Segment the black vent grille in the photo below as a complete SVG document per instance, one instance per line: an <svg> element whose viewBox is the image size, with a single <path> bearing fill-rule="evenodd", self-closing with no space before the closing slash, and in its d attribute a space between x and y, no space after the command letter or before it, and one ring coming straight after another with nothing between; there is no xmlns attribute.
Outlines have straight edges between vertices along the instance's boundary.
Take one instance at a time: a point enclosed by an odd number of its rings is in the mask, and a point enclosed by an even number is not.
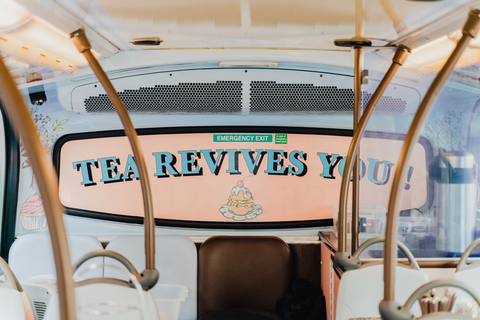
<svg viewBox="0 0 480 320"><path fill-rule="evenodd" d="M375 110L392 112L401 112L405 111L406 107L406 101L401 99L402 98L394 98L390 96L382 96L378 102L375 108ZM365 92L362 92L362 105L363 109L365 109L367 105L373 94Z"/></svg>
<svg viewBox="0 0 480 320"><path fill-rule="evenodd" d="M118 93L129 112L135 112L139 113L146 112L174 112L216 113L233 112L241 112L242 102L242 81L218 81L214 83L181 83L177 85L156 85L153 87L144 87L134 90L127 90ZM91 96L85 99L85 103L86 111L91 113L100 112L114 112L114 108L106 94L102 94L97 96Z"/></svg>
<svg viewBox="0 0 480 320"><path fill-rule="evenodd" d="M125 104L128 111L134 113L240 113L242 109L242 81L217 81L213 83L181 83L177 85L156 85L152 87L142 87L138 89L128 89L119 93L120 97ZM295 113L326 112L353 112L354 93L352 89L333 86L316 86L307 83L291 84L280 84L275 81L251 81L250 86L250 112L291 112ZM91 113L114 112L114 108L106 94L101 94L97 96L91 96L85 99L85 105L86 111ZM405 112L407 102L399 98L394 98L390 96L382 96L375 110L391 112ZM362 105L364 109L373 94L363 91L362 96Z"/></svg>
<svg viewBox="0 0 480 320"><path fill-rule="evenodd" d="M281 111L296 112L329 111L353 111L353 89L340 89L335 86L315 86L312 84L278 84L274 81L252 81L251 84L250 100L251 104L250 109L251 112L283 112Z"/></svg>
<svg viewBox="0 0 480 320"><path fill-rule="evenodd" d="M35 301L34 299L33 304L34 302L34 307L38 317L38 320L43 320L44 318L47 305L45 302L39 301Z"/></svg>

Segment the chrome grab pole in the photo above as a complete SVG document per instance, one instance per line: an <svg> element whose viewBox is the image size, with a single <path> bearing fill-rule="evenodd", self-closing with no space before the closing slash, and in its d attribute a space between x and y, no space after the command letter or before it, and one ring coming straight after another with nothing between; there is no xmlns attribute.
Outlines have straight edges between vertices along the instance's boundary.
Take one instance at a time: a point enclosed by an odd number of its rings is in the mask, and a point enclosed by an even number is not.
<svg viewBox="0 0 480 320"><path fill-rule="evenodd" d="M32 160L32 169L35 176L45 211L50 235L57 276L57 283L60 312L60 319L65 320L76 320L73 275L66 233L63 221L63 217L64 209L59 199L58 181L55 172L44 151L35 126L31 118L23 97L18 90L15 83L3 61L3 59L0 55L0 97L4 110L16 133L22 141L29 156Z"/></svg>
<svg viewBox="0 0 480 320"><path fill-rule="evenodd" d="M347 235L346 224L348 197L348 189L351 173L355 163L358 163L358 153L361 139L371 115L384 92L393 78L399 67L403 65L411 50L401 44L397 49L392 60L392 63L368 103L358 123L351 142L349 148L341 183L338 218L338 241L339 245L338 250L335 254L334 259L337 264L345 270L360 267L360 261L348 253L346 249Z"/></svg>
<svg viewBox="0 0 480 320"><path fill-rule="evenodd" d="M145 243L146 269L138 275L136 275L144 290L150 289L157 283L159 276L158 270L155 269L155 223L153 213L153 205L149 180L143 152L136 132L123 102L102 68L94 56L91 51L91 46L84 32L81 28L70 35L79 52L84 55L94 73L104 88L122 122L126 134L129 140L138 169L142 192L144 209Z"/></svg>
<svg viewBox="0 0 480 320"><path fill-rule="evenodd" d="M470 10L468 18L462 30L462 36L445 64L432 83L417 111L407 134L400 154L391 189L387 216L386 236L384 248L384 298L380 303L380 313L383 319L411 319L412 315L395 302L395 267L398 256L396 243L397 235L397 228L403 182L407 172L407 168L413 152L414 146L417 141L424 122L431 108L441 89L453 70L457 61L472 39L478 35L480 28L480 10Z"/></svg>

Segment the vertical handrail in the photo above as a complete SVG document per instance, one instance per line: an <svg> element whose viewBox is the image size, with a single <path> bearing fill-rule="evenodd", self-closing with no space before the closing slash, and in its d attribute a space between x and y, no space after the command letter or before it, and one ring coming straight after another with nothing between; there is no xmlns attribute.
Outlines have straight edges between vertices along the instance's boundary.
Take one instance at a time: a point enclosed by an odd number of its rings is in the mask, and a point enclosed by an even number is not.
<svg viewBox="0 0 480 320"><path fill-rule="evenodd" d="M341 183L338 217L338 238L339 246L334 258L336 263L341 267L345 269L355 268L359 266L359 261L351 257L346 251L346 243L347 239L346 228L346 223L348 199L348 189L350 178L350 174L356 161L353 161L358 158L359 145L367 124L378 102L393 78L398 69L406 60L411 50L401 44L397 49L392 59L392 63L382 79L368 103L359 121L351 142L348 151Z"/></svg>
<svg viewBox="0 0 480 320"><path fill-rule="evenodd" d="M362 46L354 46L354 101L353 124L353 129L355 132L362 113L361 106L361 99L362 95L361 90L361 86L363 82L363 60L364 58ZM351 235L352 233L351 242L351 253L355 252L358 246L359 202L360 182L358 161L356 161L353 170L352 193L352 212ZM355 39L361 39L363 35L364 11L364 0L355 0Z"/></svg>
<svg viewBox="0 0 480 320"><path fill-rule="evenodd" d="M391 189L388 210L385 245L384 246L384 298L380 304L380 313L383 319L403 319L412 317L408 311L402 309L400 305L395 302L395 267L398 253L396 246L398 220L403 182L409 162L413 153L413 147L417 141L424 122L431 108L441 89L453 70L457 61L472 39L478 35L480 28L480 10L471 10L467 20L462 30L462 36L445 64L432 83L418 109L407 134L400 154Z"/></svg>
<svg viewBox="0 0 480 320"><path fill-rule="evenodd" d="M125 106L106 74L91 51L91 46L84 32L81 28L70 35L79 52L83 54L99 81L101 83L110 99L123 125L126 134L129 140L138 169L142 192L144 209L145 245L146 269L138 274L139 280L145 290L151 289L155 285L158 280L159 276L158 272L155 268L155 224L153 212L153 205L149 180L144 156L137 134L129 116Z"/></svg>
<svg viewBox="0 0 480 320"><path fill-rule="evenodd" d="M352 212L351 235L352 233L351 242L351 253L355 252L358 246L359 202L360 183L359 174L359 165L358 156L356 155L353 157L355 158L353 170L352 193ZM357 131L358 123L361 117L362 111L361 98L362 94L361 91L363 68L363 51L362 47L355 47L354 50L355 55L354 74L354 101L353 130ZM347 224L346 221L343 223Z"/></svg>
<svg viewBox="0 0 480 320"><path fill-rule="evenodd" d="M76 320L73 276L66 233L63 218L64 209L60 202L59 197L58 181L54 170L51 164L47 160L47 156L44 151L35 126L31 118L23 97L18 90L15 83L3 61L3 59L0 54L0 97L5 113L12 124L17 134L20 138L30 158L33 159L32 164L32 168L41 195L50 234L51 241L57 276L57 283L60 311L60 318L63 320Z"/></svg>

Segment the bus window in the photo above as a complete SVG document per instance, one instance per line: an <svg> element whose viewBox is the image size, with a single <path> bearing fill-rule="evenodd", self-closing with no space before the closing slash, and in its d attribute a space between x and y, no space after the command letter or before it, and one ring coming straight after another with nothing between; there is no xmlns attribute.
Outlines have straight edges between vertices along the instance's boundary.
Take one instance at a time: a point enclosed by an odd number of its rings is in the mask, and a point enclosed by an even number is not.
<svg viewBox="0 0 480 320"><path fill-rule="evenodd" d="M477 82L469 79L478 79L479 73L478 68L456 69L433 106L424 124L417 145L424 145L426 158L420 160L418 156L413 155L405 180L401 203L402 205L398 227L398 240L406 244L415 256L421 258L446 257L459 257L471 242L479 237L478 210L478 166L480 157L478 141L480 137L478 127L479 112L478 94L473 89L478 87ZM375 192L376 206L368 206L368 198L371 193L366 192L366 183L371 180L380 185L393 177L396 167L394 162L377 162L376 170L361 174L370 178L361 180L360 191L360 243L375 236L384 234L386 207L381 203L387 203L391 192ZM418 183L425 184L427 191L425 201L417 203L411 196L419 197L418 193L409 194L408 190ZM380 128L384 124L385 114L376 109L367 128ZM382 256L381 246L371 248L362 254L362 258L378 258ZM379 151L361 145L361 158L375 159L374 154ZM397 159L402 145L396 146L389 144L392 154L391 158ZM418 160L426 166L422 172L417 171ZM393 126L400 135L404 132L402 127ZM386 134L384 129L375 134L381 136ZM410 207L402 207L406 203L412 203Z"/></svg>

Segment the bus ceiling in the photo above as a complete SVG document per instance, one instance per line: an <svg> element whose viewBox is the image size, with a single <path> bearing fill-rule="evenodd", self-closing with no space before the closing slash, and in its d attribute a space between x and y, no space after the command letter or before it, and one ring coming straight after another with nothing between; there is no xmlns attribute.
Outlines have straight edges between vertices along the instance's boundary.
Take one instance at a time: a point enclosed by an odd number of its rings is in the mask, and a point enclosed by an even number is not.
<svg viewBox="0 0 480 320"><path fill-rule="evenodd" d="M431 2L415 1L352 1L349 5L337 6L332 2L305 0L292 4L288 1L227 1L213 0L197 2L193 5L187 1L137 1L132 8L131 3L105 0L80 5L74 0L44 1L40 2L25 0L1 0L2 10L0 14L0 49L8 56L7 63L12 69L24 69L29 65L45 65L58 71L51 77L62 77L77 73L78 68L85 69L86 61L76 51L68 37L70 33L80 28L84 28L97 58L104 59L103 65L108 70L152 64L150 59L130 58L129 51L143 51L138 57L156 57L155 64L170 63L179 54L170 50L195 50L214 49L231 51L248 50L242 54L247 57L250 49L264 49L269 51L270 61L301 60L352 67L353 61L349 49L335 46L334 39L347 39L359 36L372 44L368 54L378 61L390 60L392 50L377 50L402 44L414 50L405 67L415 69L438 70L459 37L459 32L469 8L479 2L463 0ZM460 64L465 65L480 60L475 40ZM207 53L196 55L202 60L211 60L212 56ZM31 83L28 79L16 79L22 84ZM375 69L376 63L371 63L367 68ZM303 51L303 57L294 52ZM234 54L230 59L236 59Z"/></svg>

